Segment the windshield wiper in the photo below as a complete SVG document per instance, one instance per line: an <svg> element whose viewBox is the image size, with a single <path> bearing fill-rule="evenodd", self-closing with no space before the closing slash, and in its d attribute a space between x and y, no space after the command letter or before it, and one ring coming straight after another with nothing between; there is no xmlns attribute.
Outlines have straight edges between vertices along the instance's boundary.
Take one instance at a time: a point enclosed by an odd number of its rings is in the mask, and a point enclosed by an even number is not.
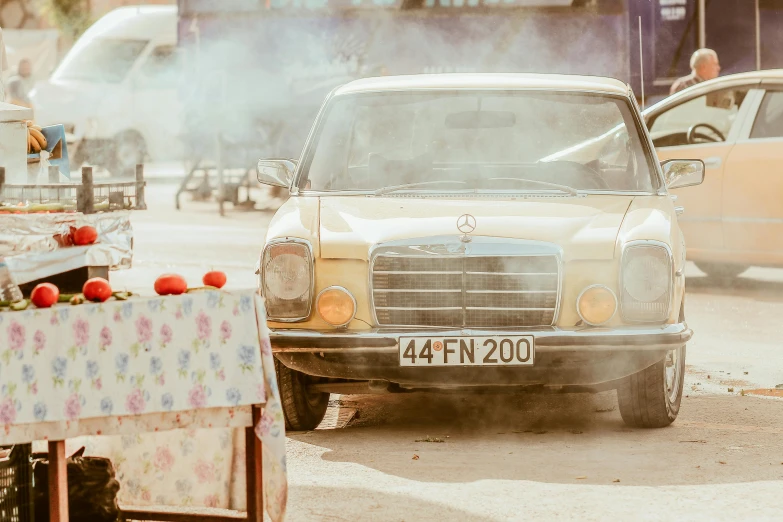
<svg viewBox="0 0 783 522"><path fill-rule="evenodd" d="M373 192L374 197L394 192L400 190L425 186L443 184L455 184L466 185L468 182L455 180L441 180L437 181L431 181L392 186L384 187ZM536 185L565 192L573 196L578 196L579 192L574 188L569 186L546 182L535 180L516 178L504 178L491 178L487 181L510 181Z"/></svg>
<svg viewBox="0 0 783 522"><path fill-rule="evenodd" d="M423 186L442 184L460 184L464 185L468 183L467 182L455 180L441 180L435 181L421 182L401 185L391 186L385 187L374 191L373 195L378 196L401 190Z"/></svg>
<svg viewBox="0 0 783 522"><path fill-rule="evenodd" d="M579 192L572 187L564 185L534 180L519 178L491 178L487 181L511 181L530 184L536 185L544 187L549 188L560 190L569 194L573 196L578 196Z"/></svg>

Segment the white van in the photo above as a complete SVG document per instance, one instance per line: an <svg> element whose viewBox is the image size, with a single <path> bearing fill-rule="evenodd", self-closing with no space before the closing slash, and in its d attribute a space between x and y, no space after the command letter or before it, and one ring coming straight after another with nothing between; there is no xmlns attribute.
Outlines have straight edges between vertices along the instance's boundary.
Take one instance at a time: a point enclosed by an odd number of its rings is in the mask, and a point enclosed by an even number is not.
<svg viewBox="0 0 783 522"><path fill-rule="evenodd" d="M139 162L177 159L181 157L182 146L178 138L181 126L180 117L181 105L177 89L181 66L177 49L177 6L139 6L119 8L102 17L82 35L48 80L37 84L31 96L37 122L42 125L62 123L75 138L76 150L68 152L75 165L85 162L106 168L115 175L129 173Z"/></svg>

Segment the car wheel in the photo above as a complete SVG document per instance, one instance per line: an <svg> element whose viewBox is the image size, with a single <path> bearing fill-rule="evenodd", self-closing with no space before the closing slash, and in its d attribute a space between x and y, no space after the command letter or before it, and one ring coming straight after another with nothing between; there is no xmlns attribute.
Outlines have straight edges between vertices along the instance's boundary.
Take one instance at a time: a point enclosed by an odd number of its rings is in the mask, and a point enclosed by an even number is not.
<svg viewBox="0 0 783 522"><path fill-rule="evenodd" d="M683 346L667 353L663 359L655 364L624 379L621 385L617 389L617 394L620 412L625 423L629 426L643 428L660 428L668 426L675 420L679 412L683 389L686 351L687 347Z"/></svg>
<svg viewBox="0 0 783 522"><path fill-rule="evenodd" d="M707 263L703 263L695 263L697 267L708 276L717 279L732 279L739 276L749 268L748 266L742 265Z"/></svg>
<svg viewBox="0 0 783 522"><path fill-rule="evenodd" d="M119 176L134 176L136 165L143 164L146 156L146 146L143 138L135 132L123 132L115 138L114 155L112 163L111 174L116 177Z"/></svg>
<svg viewBox="0 0 783 522"><path fill-rule="evenodd" d="M324 418L328 405L330 393L309 391L307 385L315 381L312 377L287 367L275 358L275 367L283 408L286 430L299 431L314 430Z"/></svg>

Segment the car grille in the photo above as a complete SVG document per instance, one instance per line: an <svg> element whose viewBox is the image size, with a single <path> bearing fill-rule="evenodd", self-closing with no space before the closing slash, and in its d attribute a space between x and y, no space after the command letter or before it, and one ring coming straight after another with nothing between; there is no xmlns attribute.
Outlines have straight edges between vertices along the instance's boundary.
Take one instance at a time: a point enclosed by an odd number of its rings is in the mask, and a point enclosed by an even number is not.
<svg viewBox="0 0 783 522"><path fill-rule="evenodd" d="M511 256L456 256L408 257L379 255L374 260L372 271L372 295L378 325L466 327L528 327L550 325L554 322L558 302L559 266L557 257L553 255Z"/></svg>

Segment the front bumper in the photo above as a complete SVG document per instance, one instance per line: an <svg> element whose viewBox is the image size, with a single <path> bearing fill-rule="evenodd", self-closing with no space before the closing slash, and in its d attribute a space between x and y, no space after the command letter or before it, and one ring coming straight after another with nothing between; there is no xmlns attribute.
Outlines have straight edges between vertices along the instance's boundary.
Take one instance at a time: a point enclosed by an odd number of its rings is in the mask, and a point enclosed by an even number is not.
<svg viewBox="0 0 783 522"><path fill-rule="evenodd" d="M637 326L617 328L588 328L568 329L556 328L524 329L376 329L357 332L275 329L270 332L272 348L277 358L288 367L307 374L331 379L366 380L382 380L408 387L514 386L519 385L595 386L612 382L642 370L661 360L667 351L681 347L691 339L692 332L685 323L658 326ZM533 335L535 340L535 364L531 366L513 366L401 367L399 363L399 338L406 335L445 337L501 335Z"/></svg>
<svg viewBox="0 0 783 522"><path fill-rule="evenodd" d="M400 337L413 335L437 337L481 336L498 335L532 335L535 339L536 353L580 351L667 351L682 346L690 340L692 332L685 323L667 325L614 328L588 328L564 329L555 327L540 329L440 329L433 328L397 329L380 328L354 332L334 330L326 331L288 329L276 329L269 332L273 351L278 353L327 352L349 353L368 352L397 354Z"/></svg>

